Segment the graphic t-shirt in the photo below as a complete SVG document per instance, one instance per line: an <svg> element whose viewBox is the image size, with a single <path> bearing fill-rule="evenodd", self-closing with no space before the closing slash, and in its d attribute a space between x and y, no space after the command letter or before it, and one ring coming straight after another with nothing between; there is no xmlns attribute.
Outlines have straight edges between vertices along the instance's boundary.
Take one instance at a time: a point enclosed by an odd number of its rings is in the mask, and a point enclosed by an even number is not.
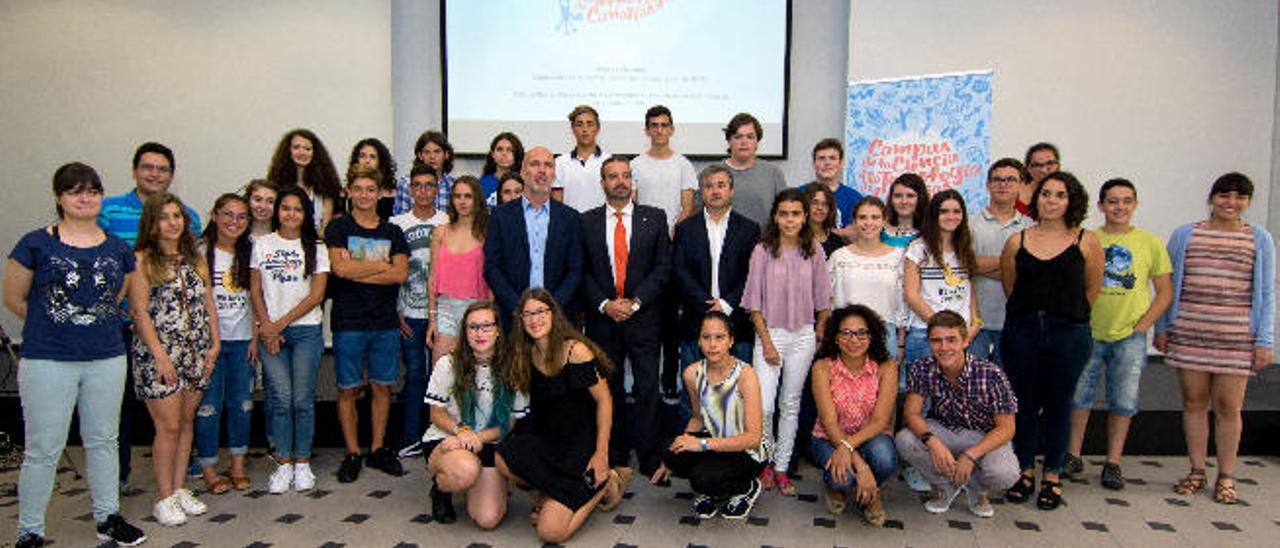
<svg viewBox="0 0 1280 548"><path fill-rule="evenodd" d="M335 275L329 281L333 303L330 319L332 331L368 331L397 329L399 324L396 307L400 288L399 284L371 284L348 279ZM346 215L330 222L325 231L325 240L330 249L345 248L353 261L376 261L390 263L394 255L408 255L408 247L402 230L396 225L380 220L378 226L372 229L361 226L355 221L354 215Z"/></svg>
<svg viewBox="0 0 1280 548"><path fill-rule="evenodd" d="M213 295L218 317L220 339L226 341L246 341L252 339L252 311L247 287L236 287L232 266L235 255L215 247L212 274Z"/></svg>
<svg viewBox="0 0 1280 548"><path fill-rule="evenodd" d="M905 257L918 265L921 279L920 292L925 302L935 313L946 309L958 313L968 322L972 322L970 306L971 293L969 277L966 270L961 266L957 255L953 252L945 252L942 263L928 255L924 241L918 238L908 246ZM923 319L913 312L910 316L910 327L924 329L927 325L927 319Z"/></svg>
<svg viewBox="0 0 1280 548"><path fill-rule="evenodd" d="M23 327L22 358L67 361L85 361L105 359L123 355L125 350L121 336L121 316L116 302L127 277L135 268L135 256L130 246L121 239L108 233L102 243L90 248L79 248L65 244L42 228L28 233L16 245L8 257L32 272L26 317Z"/></svg>
<svg viewBox="0 0 1280 548"><path fill-rule="evenodd" d="M463 418L458 400L454 397L453 389L455 381L451 354L439 358L432 370L424 400L430 406L444 407L450 417L459 421ZM474 406L473 413L475 430L484 430L482 425L489 424L494 405L494 382L491 366L477 365L474 377ZM517 391L513 394L510 413L512 418L518 419L524 417L528 412L529 400L527 394ZM429 442L448 437L450 434L432 423L423 436L422 441Z"/></svg>
<svg viewBox="0 0 1280 548"><path fill-rule="evenodd" d="M1103 282L1100 293L1093 305L1090 322L1094 339L1108 342L1122 339L1132 335L1134 325L1147 311L1151 302L1150 279L1172 273L1172 265L1165 246L1154 234L1135 228L1122 235L1110 234L1100 229L1094 231L1103 247L1105 256Z"/></svg>
<svg viewBox="0 0 1280 548"><path fill-rule="evenodd" d="M250 267L259 271L264 302L270 319L276 321L285 315L310 294L311 277L305 274L305 256L300 239L286 239L274 232L257 237L255 241L250 263ZM326 245L317 242L314 273L326 273L331 270ZM323 320L323 310L317 305L290 325L319 325Z"/></svg>
<svg viewBox="0 0 1280 548"><path fill-rule="evenodd" d="M442 211L437 210L433 216L426 220L420 219L411 211L392 217L389 222L401 228L409 251L408 268L408 278L399 290L397 308L406 318L428 319L428 292L427 281L430 264L430 243L435 228L448 222L448 216Z"/></svg>

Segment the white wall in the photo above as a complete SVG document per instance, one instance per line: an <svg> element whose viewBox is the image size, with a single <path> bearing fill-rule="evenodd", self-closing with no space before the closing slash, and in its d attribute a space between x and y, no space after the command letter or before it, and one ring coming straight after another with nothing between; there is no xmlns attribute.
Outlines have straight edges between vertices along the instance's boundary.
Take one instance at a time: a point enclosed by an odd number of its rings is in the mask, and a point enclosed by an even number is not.
<svg viewBox="0 0 1280 548"><path fill-rule="evenodd" d="M0 181L0 246L7 252L22 234L53 219L50 180L55 167L72 160L84 161L98 170L110 195L131 189L130 160L137 145L150 139L174 148L177 166L173 190L205 216L214 198L265 174L272 150L283 132L303 125L317 132L341 165L356 140L371 135L391 141L391 102L390 1L356 2L313 0L306 3L270 3L254 1L184 2L153 1L85 2L50 0L0 2L0 164L6 170ZM19 323L6 311L2 324L16 339Z"/></svg>
<svg viewBox="0 0 1280 548"><path fill-rule="evenodd" d="M990 68L995 71L991 157L1022 156L1028 145L1045 139L1061 146L1064 168L1077 173L1093 195L1104 179L1122 175L1138 184L1141 202L1135 222L1165 237L1178 224L1205 217L1208 188L1217 175L1234 170L1250 175L1257 187L1248 219L1266 226L1274 149L1277 54L1277 3L1273 1L1219 2L1204 0L1077 0L1072 2L977 0L944 3L924 0L902 0L895 2L854 1L850 16L849 79L862 80ZM1101 215L1092 213L1088 226L1100 222Z"/></svg>

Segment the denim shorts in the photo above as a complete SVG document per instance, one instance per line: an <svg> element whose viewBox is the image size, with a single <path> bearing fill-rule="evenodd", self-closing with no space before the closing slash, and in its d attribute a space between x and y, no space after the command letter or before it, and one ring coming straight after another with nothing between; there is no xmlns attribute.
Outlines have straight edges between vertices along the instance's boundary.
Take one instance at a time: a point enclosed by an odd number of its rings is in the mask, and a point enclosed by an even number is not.
<svg viewBox="0 0 1280 548"><path fill-rule="evenodd" d="M454 337L459 337L460 327L466 309L479 299L459 299L438 295L437 300L436 327L437 332L443 335Z"/></svg>
<svg viewBox="0 0 1280 548"><path fill-rule="evenodd" d="M333 350L338 389L349 389L364 385L364 363L367 357L369 382L384 385L394 385L398 381L400 349L400 334L398 329L374 331L342 331L333 333Z"/></svg>
<svg viewBox="0 0 1280 548"><path fill-rule="evenodd" d="M1110 342L1094 341L1091 357L1079 377L1073 399L1073 408L1080 410L1091 409L1102 373L1105 367L1106 375L1106 392L1108 404L1111 413L1122 416L1135 416L1137 412L1140 378L1147 361L1147 340L1145 332L1136 332L1128 337Z"/></svg>

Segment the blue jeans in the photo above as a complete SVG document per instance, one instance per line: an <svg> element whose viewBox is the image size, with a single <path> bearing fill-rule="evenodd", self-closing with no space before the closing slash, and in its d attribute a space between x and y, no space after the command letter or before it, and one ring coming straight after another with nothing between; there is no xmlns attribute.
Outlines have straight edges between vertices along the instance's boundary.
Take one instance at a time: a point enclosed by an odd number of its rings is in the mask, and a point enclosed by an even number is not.
<svg viewBox="0 0 1280 548"><path fill-rule="evenodd" d="M886 434L881 434L873 437L857 447L858 453L871 469L877 485L881 485L893 475L897 468L897 450L892 437ZM811 438L810 454L817 466L824 469L835 452L835 448L830 441L816 437ZM848 494L852 493L856 488L856 476L851 472L843 483L837 482L830 470L823 470L823 479L828 489Z"/></svg>
<svg viewBox="0 0 1280 548"><path fill-rule="evenodd" d="M904 340L904 358L902 366L900 369L900 389L905 388L906 375L910 370L913 363L919 359L931 357L931 351L927 338L927 332L926 328L908 327Z"/></svg>
<svg viewBox="0 0 1280 548"><path fill-rule="evenodd" d="M18 533L45 536L45 514L55 481L56 466L65 446L73 408L78 408L80 432L86 456L87 479L91 492L93 518L100 523L118 511L119 489L117 443L119 413L127 369L125 355L106 359L80 362L69 362L23 358L18 368L18 383L24 418L25 447L18 488L19 502Z"/></svg>
<svg viewBox="0 0 1280 548"><path fill-rule="evenodd" d="M679 403L679 422L682 430L692 416L692 408L689 399L688 390L683 381L683 368L703 358L697 339L681 341L680 348L680 361L682 365L678 374L680 379L677 383ZM751 364L753 349L753 340L737 341L731 349L731 354L738 359L749 365Z"/></svg>
<svg viewBox="0 0 1280 548"><path fill-rule="evenodd" d="M398 329L365 331L341 331L332 333L332 347L338 389L353 389L365 384L365 363L367 358L367 378L370 383L385 385L395 385L399 373L400 335Z"/></svg>
<svg viewBox="0 0 1280 548"><path fill-rule="evenodd" d="M990 361L1003 368L1000 344L1002 330L998 329L981 329L968 348L968 353L974 357Z"/></svg>
<svg viewBox="0 0 1280 548"><path fill-rule="evenodd" d="M1094 398L1103 369L1106 369L1106 390L1109 410L1112 414L1129 417L1136 415L1137 411L1140 378L1147 361L1147 341L1145 332L1135 332L1128 337L1110 342L1094 341L1091 358L1084 368L1076 385L1073 406L1077 410L1091 410Z"/></svg>
<svg viewBox="0 0 1280 548"><path fill-rule="evenodd" d="M404 412L402 441L405 445L417 441L423 436L422 413L426 384L430 376L426 343L426 331L429 323L427 319L404 318L405 323L412 329L412 335L408 337L401 336L401 351L405 369L405 381L401 396Z"/></svg>
<svg viewBox="0 0 1280 548"><path fill-rule="evenodd" d="M231 455L243 455L247 453L249 434L250 415L253 404L251 394L253 371L246 355L250 341L222 341L220 353L199 407L194 424L195 443L201 467L211 467L217 464L218 456L220 422L225 408L227 417L227 446Z"/></svg>
<svg viewBox="0 0 1280 548"><path fill-rule="evenodd" d="M276 444L276 454L283 458L310 458L315 428L315 406L316 380L324 345L321 325L312 325L295 325L288 327L282 332L284 339L278 354L269 354L264 345L260 346L260 359L267 375L271 380L267 384L268 392L267 397L273 400L271 421Z"/></svg>
<svg viewBox="0 0 1280 548"><path fill-rule="evenodd" d="M1070 419L1072 394L1084 366L1091 354L1092 340L1089 323L1077 323L1053 314L1034 312L1007 317L1002 335L1005 371L1017 398L1018 408L1015 418L1013 445L1021 470L1034 470L1038 442L1042 434L1044 446L1044 471L1052 473L1061 471L1071 428Z"/></svg>

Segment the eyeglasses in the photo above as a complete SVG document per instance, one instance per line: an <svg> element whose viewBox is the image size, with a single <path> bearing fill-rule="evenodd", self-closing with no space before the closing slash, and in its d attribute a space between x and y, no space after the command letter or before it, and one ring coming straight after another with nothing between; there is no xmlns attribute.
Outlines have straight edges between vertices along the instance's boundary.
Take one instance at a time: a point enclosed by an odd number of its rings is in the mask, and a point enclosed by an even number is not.
<svg viewBox="0 0 1280 548"><path fill-rule="evenodd" d="M165 174L172 172L172 166L159 165L146 163L145 164L141 164L136 168L140 171L147 172L155 172Z"/></svg>
<svg viewBox="0 0 1280 548"><path fill-rule="evenodd" d="M551 310L547 306L539 309L530 311L524 311L520 313L522 318L528 319L539 316L545 314L549 314Z"/></svg>
<svg viewBox="0 0 1280 548"><path fill-rule="evenodd" d="M861 328L854 330L846 328L843 328L837 331L837 337L845 339L856 338L864 341L869 339L871 333L865 328Z"/></svg>
<svg viewBox="0 0 1280 548"><path fill-rule="evenodd" d="M229 220L239 222L246 222L249 218L248 214L233 214L225 210L218 210L217 214Z"/></svg>
<svg viewBox="0 0 1280 548"><path fill-rule="evenodd" d="M1027 167L1030 169L1049 168L1053 167L1057 167L1060 163L1056 160L1049 160L1051 161L1039 162L1033 162L1028 164Z"/></svg>
<svg viewBox="0 0 1280 548"><path fill-rule="evenodd" d="M1008 185L1017 184L1021 182L1020 177L994 177L988 180L991 183Z"/></svg>
<svg viewBox="0 0 1280 548"><path fill-rule="evenodd" d="M439 185L435 182L429 182L425 183L419 182L410 182L408 186L409 186L410 190L417 190L425 188L428 189L437 189Z"/></svg>
<svg viewBox="0 0 1280 548"><path fill-rule="evenodd" d="M470 323L466 324L467 331L480 333L493 331L496 326L496 322L486 322L482 323Z"/></svg>

